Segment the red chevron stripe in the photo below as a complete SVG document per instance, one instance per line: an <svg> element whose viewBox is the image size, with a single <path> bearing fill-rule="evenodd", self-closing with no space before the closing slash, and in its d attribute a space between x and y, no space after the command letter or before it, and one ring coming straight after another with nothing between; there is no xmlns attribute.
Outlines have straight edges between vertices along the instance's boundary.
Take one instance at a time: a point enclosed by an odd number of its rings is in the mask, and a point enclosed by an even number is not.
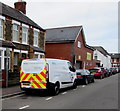
<svg viewBox="0 0 120 111"><path fill-rule="evenodd" d="M39 88L43 88L35 81L32 82L36 84L35 85Z"/></svg>
<svg viewBox="0 0 120 111"><path fill-rule="evenodd" d="M41 83L45 86L46 86L46 83Z"/></svg>
<svg viewBox="0 0 120 111"><path fill-rule="evenodd" d="M42 71L40 74L45 78L46 78L46 73L45 75Z"/></svg>
<svg viewBox="0 0 120 111"><path fill-rule="evenodd" d="M30 73L27 73L23 79L21 80L24 80L28 77Z"/></svg>
<svg viewBox="0 0 120 111"><path fill-rule="evenodd" d="M21 78L24 73L23 71L20 75Z"/></svg>

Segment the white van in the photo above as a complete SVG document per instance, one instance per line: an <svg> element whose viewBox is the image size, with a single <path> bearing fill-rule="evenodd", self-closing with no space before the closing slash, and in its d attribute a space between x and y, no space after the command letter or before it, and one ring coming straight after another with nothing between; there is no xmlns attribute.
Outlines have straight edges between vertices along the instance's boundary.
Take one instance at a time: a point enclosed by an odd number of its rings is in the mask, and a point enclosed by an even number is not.
<svg viewBox="0 0 120 111"><path fill-rule="evenodd" d="M29 91L31 89L46 89L52 93L50 94L54 94L54 95L58 94L60 89L72 86L74 88L78 87L77 86L76 81L76 73L75 68L71 65L70 61L57 59L49 59L45 58L47 59L27 59L22 61L20 73L20 77L21 89L25 91Z"/></svg>

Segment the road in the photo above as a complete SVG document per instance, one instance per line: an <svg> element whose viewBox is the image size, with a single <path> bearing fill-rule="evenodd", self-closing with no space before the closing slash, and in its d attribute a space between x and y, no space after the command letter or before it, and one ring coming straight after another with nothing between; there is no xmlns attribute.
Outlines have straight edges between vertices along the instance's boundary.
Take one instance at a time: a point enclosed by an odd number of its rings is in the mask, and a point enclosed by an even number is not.
<svg viewBox="0 0 120 111"><path fill-rule="evenodd" d="M55 96L51 96L40 94L25 95L25 94L9 98L3 99L2 102L2 108L5 109L118 109L118 76L119 78L118 74L105 78L101 80L96 78L95 83L93 83L86 85L79 85L76 90L69 89L65 89L61 91L59 95Z"/></svg>

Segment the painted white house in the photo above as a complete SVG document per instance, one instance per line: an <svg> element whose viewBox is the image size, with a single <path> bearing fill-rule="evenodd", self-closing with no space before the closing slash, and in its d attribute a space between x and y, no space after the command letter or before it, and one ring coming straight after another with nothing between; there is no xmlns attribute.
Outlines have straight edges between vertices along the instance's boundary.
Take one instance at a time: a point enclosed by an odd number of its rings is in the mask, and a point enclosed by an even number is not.
<svg viewBox="0 0 120 111"><path fill-rule="evenodd" d="M93 58L95 60L99 60L100 61L100 65L98 66L107 67L105 68L110 68L112 66L111 63L111 56L109 54L103 47L99 46L92 46L95 50L94 49Z"/></svg>

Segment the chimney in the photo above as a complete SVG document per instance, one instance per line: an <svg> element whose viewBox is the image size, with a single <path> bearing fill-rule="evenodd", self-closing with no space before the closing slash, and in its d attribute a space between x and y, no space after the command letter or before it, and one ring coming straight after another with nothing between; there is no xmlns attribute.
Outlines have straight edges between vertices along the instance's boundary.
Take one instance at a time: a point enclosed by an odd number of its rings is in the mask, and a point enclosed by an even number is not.
<svg viewBox="0 0 120 111"><path fill-rule="evenodd" d="M15 2L14 5L15 9L22 12L22 13L26 14L26 2L22 0L18 0L18 2Z"/></svg>

